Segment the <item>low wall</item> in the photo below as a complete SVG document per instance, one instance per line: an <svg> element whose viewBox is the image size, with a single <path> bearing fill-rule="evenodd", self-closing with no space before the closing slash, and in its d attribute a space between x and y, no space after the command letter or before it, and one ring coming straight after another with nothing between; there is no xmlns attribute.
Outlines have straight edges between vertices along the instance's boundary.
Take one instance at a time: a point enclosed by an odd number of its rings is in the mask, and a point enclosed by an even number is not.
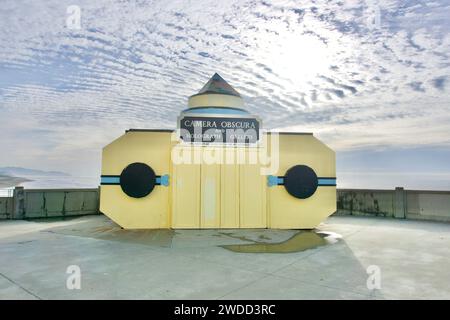
<svg viewBox="0 0 450 320"><path fill-rule="evenodd" d="M13 211L13 198L11 197L0 197L0 219L10 219Z"/></svg>
<svg viewBox="0 0 450 320"><path fill-rule="evenodd" d="M401 187L394 190L348 189L337 189L337 212L333 215L375 216L388 217L393 218L450 222L450 191L439 191L405 190ZM99 214L99 189L24 189L20 187L15 187L13 197L0 197L0 219L18 219L71 216L94 214Z"/></svg>
<svg viewBox="0 0 450 320"><path fill-rule="evenodd" d="M433 221L450 222L450 191L405 190L401 187L394 190L374 190L352 189L337 189L337 211L334 215L376 216L411 219L416 220L426 220Z"/></svg>
<svg viewBox="0 0 450 320"><path fill-rule="evenodd" d="M13 197L7 198L0 198L4 200L5 204L0 200L0 219L24 219L33 218L56 217L85 215L90 214L99 214L99 188L91 189L23 189L21 186L14 189Z"/></svg>
<svg viewBox="0 0 450 320"><path fill-rule="evenodd" d="M352 189L337 189L337 210L336 214L341 215L373 216L395 217L394 208L394 191L390 190L374 190Z"/></svg>
<svg viewBox="0 0 450 320"><path fill-rule="evenodd" d="M406 218L408 219L429 220L450 222L450 192L438 191L406 191L406 204L407 202Z"/></svg>

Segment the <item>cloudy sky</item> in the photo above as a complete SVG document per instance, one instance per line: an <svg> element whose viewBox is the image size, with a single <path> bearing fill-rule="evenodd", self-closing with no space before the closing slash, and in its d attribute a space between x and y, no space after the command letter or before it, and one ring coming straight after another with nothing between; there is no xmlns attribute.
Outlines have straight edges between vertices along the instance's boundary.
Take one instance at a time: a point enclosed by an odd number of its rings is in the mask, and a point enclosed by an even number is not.
<svg viewBox="0 0 450 320"><path fill-rule="evenodd" d="M2 0L0 9L0 166L19 166L37 169L65 171L75 176L99 177L101 148L129 128L174 128L177 114L186 107L188 96L198 91L214 72L218 72L242 94L249 111L262 117L265 127L299 131L310 131L338 152L338 186L385 188L400 186L431 189L450 189L450 0L422 1L372 0L312 1L212 1L206 0L152 1ZM79 28L76 21L77 8L69 5L77 5L81 12Z"/></svg>

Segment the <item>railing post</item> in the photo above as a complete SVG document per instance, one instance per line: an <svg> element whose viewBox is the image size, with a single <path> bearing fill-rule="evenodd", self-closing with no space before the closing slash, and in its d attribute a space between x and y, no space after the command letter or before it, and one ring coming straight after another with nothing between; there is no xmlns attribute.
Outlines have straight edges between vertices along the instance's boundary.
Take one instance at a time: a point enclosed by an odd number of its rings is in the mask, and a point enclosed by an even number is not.
<svg viewBox="0 0 450 320"><path fill-rule="evenodd" d="M394 217L402 219L406 218L406 192L403 187L397 187L395 188L394 201Z"/></svg>
<svg viewBox="0 0 450 320"><path fill-rule="evenodd" d="M19 186L14 188L13 195L13 210L11 218L14 219L23 219L25 216L25 194L24 187Z"/></svg>

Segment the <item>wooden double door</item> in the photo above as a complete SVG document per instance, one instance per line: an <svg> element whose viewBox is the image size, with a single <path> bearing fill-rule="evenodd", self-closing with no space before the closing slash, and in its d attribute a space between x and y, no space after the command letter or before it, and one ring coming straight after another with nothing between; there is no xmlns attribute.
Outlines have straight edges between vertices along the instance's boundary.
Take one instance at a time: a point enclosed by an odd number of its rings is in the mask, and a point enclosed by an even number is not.
<svg viewBox="0 0 450 320"><path fill-rule="evenodd" d="M254 159L257 149L246 148L240 149L234 148L227 151L229 157L223 161L201 161L197 161L193 163L173 164L172 168L171 217L171 224L173 228L267 228L266 201L266 176L261 175L260 165L249 160ZM200 158L204 159L205 153L212 150L199 149ZM248 160L240 161L236 160L238 154ZM234 161L233 156L229 156L232 151L234 155Z"/></svg>

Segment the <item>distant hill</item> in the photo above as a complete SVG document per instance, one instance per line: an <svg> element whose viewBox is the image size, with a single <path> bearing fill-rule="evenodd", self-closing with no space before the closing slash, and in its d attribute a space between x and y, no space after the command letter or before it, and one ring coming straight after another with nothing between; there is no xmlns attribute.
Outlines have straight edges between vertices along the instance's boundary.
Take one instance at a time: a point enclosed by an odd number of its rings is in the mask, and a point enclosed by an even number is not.
<svg viewBox="0 0 450 320"><path fill-rule="evenodd" d="M51 177L60 176L71 176L68 174L63 172L57 171L46 171L26 168L18 167L0 167L0 175L10 176L17 177L34 177L53 176Z"/></svg>
<svg viewBox="0 0 450 320"><path fill-rule="evenodd" d="M24 182L25 182L34 181L29 179L18 177L13 177L0 174L0 188L8 188L16 186Z"/></svg>

